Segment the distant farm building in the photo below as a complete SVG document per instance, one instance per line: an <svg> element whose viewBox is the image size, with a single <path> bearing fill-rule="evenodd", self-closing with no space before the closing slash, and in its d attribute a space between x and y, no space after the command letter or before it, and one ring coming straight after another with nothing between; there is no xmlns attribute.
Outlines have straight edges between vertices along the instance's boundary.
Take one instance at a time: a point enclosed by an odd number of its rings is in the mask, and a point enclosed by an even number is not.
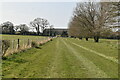
<svg viewBox="0 0 120 80"><path fill-rule="evenodd" d="M58 36L67 37L68 35L68 29L63 29L54 28L50 29L46 29L43 31L43 35L46 36Z"/></svg>

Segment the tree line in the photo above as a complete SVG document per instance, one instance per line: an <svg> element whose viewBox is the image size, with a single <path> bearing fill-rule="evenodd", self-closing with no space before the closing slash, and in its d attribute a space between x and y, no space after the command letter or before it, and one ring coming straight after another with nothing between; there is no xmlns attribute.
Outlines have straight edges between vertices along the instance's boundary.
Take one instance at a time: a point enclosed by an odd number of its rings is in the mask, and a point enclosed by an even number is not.
<svg viewBox="0 0 120 80"><path fill-rule="evenodd" d="M91 2L85 2L77 3L76 8L74 10L73 15L70 21L68 27L69 25L69 36L77 37L81 39L84 38L88 41L89 38L94 38L95 43L96 42L99 42L99 38L104 37L108 37L114 34L112 34L113 32L111 28L112 24L117 22L116 16L117 18L119 14L119 7L120 7L118 2L95 2L89 1Z"/></svg>
<svg viewBox="0 0 120 80"><path fill-rule="evenodd" d="M13 26L15 25L11 22L9 21L8 21L1 24L0 25L0 32L2 32L2 34L17 34L26 35L30 34L35 35L43 35L43 31L47 28L45 27L50 27L51 26L47 19L41 18L35 18L34 20L30 22L30 25L29 27L27 24L21 24ZM30 26L32 27L35 28L36 32L32 31L34 32L28 31L30 30Z"/></svg>

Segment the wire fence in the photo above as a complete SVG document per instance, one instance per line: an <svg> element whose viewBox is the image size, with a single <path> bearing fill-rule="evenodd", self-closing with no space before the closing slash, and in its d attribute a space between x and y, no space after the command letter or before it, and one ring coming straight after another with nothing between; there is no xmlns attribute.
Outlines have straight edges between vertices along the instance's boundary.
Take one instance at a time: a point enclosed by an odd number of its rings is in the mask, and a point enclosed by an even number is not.
<svg viewBox="0 0 120 80"><path fill-rule="evenodd" d="M33 41L37 43L38 44L42 44L47 42L51 40L53 38L49 37L43 37L45 38L41 38L29 39L30 38L26 39L13 39L9 40L10 42L10 46L5 55L5 56L15 53L20 52L20 51L28 49L32 47L31 44Z"/></svg>

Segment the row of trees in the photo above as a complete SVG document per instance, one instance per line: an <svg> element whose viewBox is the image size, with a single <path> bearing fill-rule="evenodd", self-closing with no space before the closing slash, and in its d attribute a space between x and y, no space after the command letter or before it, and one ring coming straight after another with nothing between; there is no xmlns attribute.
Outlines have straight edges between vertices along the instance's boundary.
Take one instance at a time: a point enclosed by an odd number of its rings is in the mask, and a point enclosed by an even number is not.
<svg viewBox="0 0 120 80"><path fill-rule="evenodd" d="M81 38L84 37L85 37L87 41L89 37L93 37L95 42L99 42L99 38L101 37L105 37L109 36L112 31L111 29L111 25L117 21L118 20L114 17L117 17L119 12L119 6L118 8L119 4L116 2L83 2L81 3L77 3L77 5L73 13L72 19L70 20L69 25L69 36L73 36Z"/></svg>
<svg viewBox="0 0 120 80"><path fill-rule="evenodd" d="M0 29L3 34L15 34L15 32L20 32L20 34L25 35L31 32L29 31L30 29L30 27L25 24L16 25L14 26L12 22L6 21L8 22L5 22L0 25ZM36 34L39 35L41 34L42 35L44 30L45 30L46 27L51 27L48 21L48 20L41 18L38 18L34 19L34 20L30 22L30 26L36 29Z"/></svg>

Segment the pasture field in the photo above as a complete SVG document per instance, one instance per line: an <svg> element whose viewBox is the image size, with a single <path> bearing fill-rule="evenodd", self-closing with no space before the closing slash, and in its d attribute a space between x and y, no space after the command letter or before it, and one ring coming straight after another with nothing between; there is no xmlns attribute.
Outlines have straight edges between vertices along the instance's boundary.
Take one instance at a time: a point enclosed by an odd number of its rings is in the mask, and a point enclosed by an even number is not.
<svg viewBox="0 0 120 80"><path fill-rule="evenodd" d="M19 40L20 50L25 50L23 49L29 48L32 46L30 45L32 41L38 42L36 43L42 42L47 39L48 39L48 37L38 36L34 36L30 35L32 36L24 35L0 35L0 39L5 40L9 40L10 42L10 47L7 51L6 55L12 54L13 53L18 52L18 38Z"/></svg>
<svg viewBox="0 0 120 80"><path fill-rule="evenodd" d="M0 36L2 39L6 39L11 40L20 38L18 39L35 39L43 37L41 36L35 36L29 35L31 36L27 35L8 35L4 34L6 35L3 34L1 35Z"/></svg>
<svg viewBox="0 0 120 80"><path fill-rule="evenodd" d="M94 43L92 39L91 39L88 41L70 38L63 38L59 37L61 38L56 38L52 41L42 46L41 45L41 49L33 48L24 52L22 52L18 54L14 54L10 56L7 57L7 59L2 61L2 77L5 78L118 78L118 42L117 40L101 39L99 43Z"/></svg>

